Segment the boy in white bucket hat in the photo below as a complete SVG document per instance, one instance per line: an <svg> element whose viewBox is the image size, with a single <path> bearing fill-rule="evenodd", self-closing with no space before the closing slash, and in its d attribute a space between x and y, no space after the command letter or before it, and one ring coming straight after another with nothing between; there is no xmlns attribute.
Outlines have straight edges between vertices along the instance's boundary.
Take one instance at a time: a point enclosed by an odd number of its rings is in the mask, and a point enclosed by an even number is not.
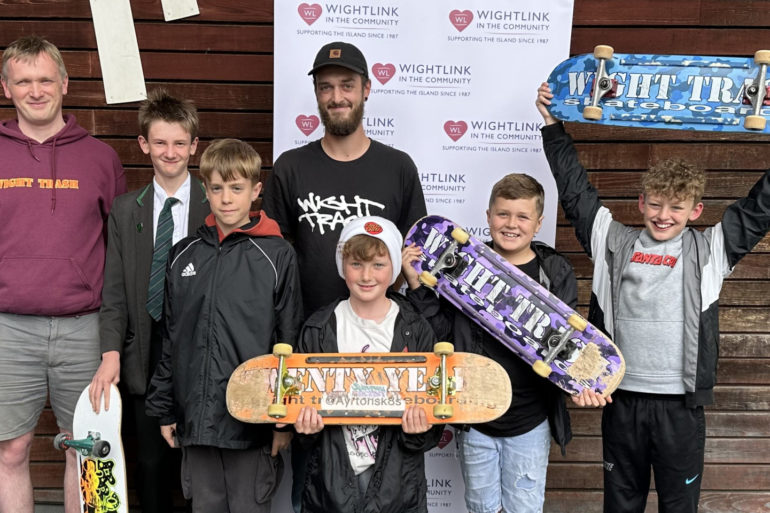
<svg viewBox="0 0 770 513"><path fill-rule="evenodd" d="M302 498L302 512L361 512L400 513L406 511L427 513L427 487L424 464L424 452L437 445L443 431L443 425L430 426L422 407L413 405L405 409L401 426L354 425L324 427L323 420L313 406L302 408L295 425L302 447L307 451L306 484ZM400 271L403 240L396 226L384 217L370 216L352 220L342 230L336 253L337 267L349 290L349 298L338 300L314 313L303 326L297 351L314 353L359 352L430 352L436 339L428 323L403 296L390 290Z"/></svg>

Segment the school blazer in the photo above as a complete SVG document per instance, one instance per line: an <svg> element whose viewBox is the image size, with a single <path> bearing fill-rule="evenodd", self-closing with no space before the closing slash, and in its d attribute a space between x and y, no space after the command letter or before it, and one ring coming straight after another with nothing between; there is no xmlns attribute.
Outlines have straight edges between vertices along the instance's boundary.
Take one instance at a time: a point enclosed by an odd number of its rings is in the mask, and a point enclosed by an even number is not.
<svg viewBox="0 0 770 513"><path fill-rule="evenodd" d="M152 319L146 310L147 292L154 244L153 227L153 183L115 198L109 217L105 275L100 314L100 343L102 353L113 350L121 352L121 380L130 394L144 395L152 372L150 365L150 346ZM203 184L196 177L191 177L188 235L194 234L210 212L210 205L206 199Z"/></svg>

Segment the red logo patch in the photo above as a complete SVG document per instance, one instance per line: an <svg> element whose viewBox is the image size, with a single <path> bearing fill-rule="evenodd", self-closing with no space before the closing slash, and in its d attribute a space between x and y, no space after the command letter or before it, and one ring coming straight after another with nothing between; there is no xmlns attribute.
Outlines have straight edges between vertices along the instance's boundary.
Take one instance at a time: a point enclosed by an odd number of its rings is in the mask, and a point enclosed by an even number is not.
<svg viewBox="0 0 770 513"><path fill-rule="evenodd" d="M298 12L300 16L308 25L312 25L316 21L319 19L322 13L322 9L321 5L317 4L311 4L303 3L298 6Z"/></svg>
<svg viewBox="0 0 770 513"><path fill-rule="evenodd" d="M469 10L459 11L461 10L454 10L449 13L449 18L451 23L457 30L461 32L470 25L473 19L473 13Z"/></svg>
<svg viewBox="0 0 770 513"><path fill-rule="evenodd" d="M364 225L364 229L368 234L373 235L377 235L383 232L383 228L378 224L375 222L368 222Z"/></svg>
<svg viewBox="0 0 770 513"><path fill-rule="evenodd" d="M445 429L442 433L438 446L441 450L445 447L452 441L453 437L453 433L449 429Z"/></svg>

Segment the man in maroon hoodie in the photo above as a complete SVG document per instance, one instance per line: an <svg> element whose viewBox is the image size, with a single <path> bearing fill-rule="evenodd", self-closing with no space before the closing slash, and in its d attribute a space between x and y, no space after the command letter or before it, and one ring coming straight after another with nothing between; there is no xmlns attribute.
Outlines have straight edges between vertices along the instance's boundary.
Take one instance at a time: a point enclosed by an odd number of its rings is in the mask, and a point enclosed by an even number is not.
<svg viewBox="0 0 770 513"><path fill-rule="evenodd" d="M74 407L81 390L89 384L100 360L98 324L105 256L105 224L114 197L126 191L125 175L117 155L110 147L90 136L71 115L62 115L62 101L68 87L68 77L59 50L47 40L29 35L11 43L3 52L0 80L5 97L14 103L17 118L0 122L0 325L0 501L0 512L33 513L33 496L29 468L29 453L34 431L48 394L61 432L71 431ZM76 457L70 450L66 457L64 496L66 513L79 510Z"/></svg>

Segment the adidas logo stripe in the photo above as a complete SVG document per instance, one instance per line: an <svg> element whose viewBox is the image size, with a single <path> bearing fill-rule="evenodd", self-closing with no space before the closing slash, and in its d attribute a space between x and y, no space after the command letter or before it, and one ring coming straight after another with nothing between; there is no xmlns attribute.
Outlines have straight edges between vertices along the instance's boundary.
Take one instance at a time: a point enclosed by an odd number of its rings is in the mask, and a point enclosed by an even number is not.
<svg viewBox="0 0 770 513"><path fill-rule="evenodd" d="M181 273L182 278L183 277L188 277L196 275L196 272L192 263L188 263Z"/></svg>

